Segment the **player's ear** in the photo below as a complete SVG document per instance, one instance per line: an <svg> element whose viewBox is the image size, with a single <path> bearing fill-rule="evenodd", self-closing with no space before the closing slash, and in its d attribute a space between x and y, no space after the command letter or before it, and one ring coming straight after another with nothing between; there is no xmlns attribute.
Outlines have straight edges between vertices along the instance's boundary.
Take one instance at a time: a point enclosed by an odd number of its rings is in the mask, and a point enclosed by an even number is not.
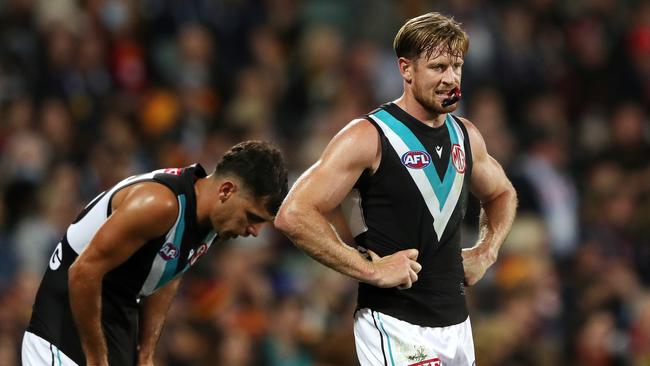
<svg viewBox="0 0 650 366"><path fill-rule="evenodd" d="M237 186L233 181L227 180L220 184L218 195L220 202L224 202L231 197L233 193L237 192Z"/></svg>
<svg viewBox="0 0 650 366"><path fill-rule="evenodd" d="M413 74L413 68L415 67L414 63L415 64L414 60L409 59L404 57L399 57L398 62L398 67L401 75L406 82L410 84L412 81L413 77L412 72Z"/></svg>

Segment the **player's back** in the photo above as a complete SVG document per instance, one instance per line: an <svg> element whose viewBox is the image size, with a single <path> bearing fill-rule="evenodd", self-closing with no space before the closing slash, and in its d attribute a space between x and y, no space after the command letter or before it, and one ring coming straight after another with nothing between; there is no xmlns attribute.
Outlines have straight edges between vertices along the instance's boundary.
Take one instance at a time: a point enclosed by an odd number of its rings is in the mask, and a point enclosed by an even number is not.
<svg viewBox="0 0 650 366"><path fill-rule="evenodd" d="M206 251L216 236L212 231L199 229L196 220L196 199L193 186L196 179L207 176L200 164L183 169L160 170L127 178L98 196L88 204L69 227L52 255L37 294L28 331L50 342L78 364L86 364L70 306L68 283L68 269L89 243L112 212L112 198L122 189L137 183L151 182L162 184L169 188L177 197L179 205L177 220L166 234L147 242L126 261L106 274L102 283L102 326L109 349L109 361L111 365L125 365L134 363L137 343L139 302L141 297L149 295L186 270Z"/></svg>

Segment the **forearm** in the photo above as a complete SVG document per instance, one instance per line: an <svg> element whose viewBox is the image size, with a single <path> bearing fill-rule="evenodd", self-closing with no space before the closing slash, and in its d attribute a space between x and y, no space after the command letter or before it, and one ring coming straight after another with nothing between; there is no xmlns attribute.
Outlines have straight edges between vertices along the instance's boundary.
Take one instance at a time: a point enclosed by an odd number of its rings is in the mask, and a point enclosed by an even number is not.
<svg viewBox="0 0 650 366"><path fill-rule="evenodd" d="M69 294L71 310L76 324L87 363L87 365L108 365L108 353L105 338L103 334L101 322L101 306L102 278L98 276L83 273L73 266L70 270L69 275Z"/></svg>
<svg viewBox="0 0 650 366"><path fill-rule="evenodd" d="M302 207L298 209L284 209L276 220L276 226L288 236L294 243L298 247L310 256L321 263L341 273L363 282L372 282L375 278L374 270L370 263L353 248L343 242L325 216L313 208Z"/></svg>
<svg viewBox="0 0 650 366"><path fill-rule="evenodd" d="M153 358L156 346L158 341L170 306L177 291L180 281L180 277L162 288L150 296L144 299L140 316L138 359L139 365L153 364Z"/></svg>
<svg viewBox="0 0 650 366"><path fill-rule="evenodd" d="M511 187L506 190L494 199L483 203L480 217L479 238L476 247L488 256L492 262L496 261L500 247L510 230L516 213L517 201L515 190Z"/></svg>

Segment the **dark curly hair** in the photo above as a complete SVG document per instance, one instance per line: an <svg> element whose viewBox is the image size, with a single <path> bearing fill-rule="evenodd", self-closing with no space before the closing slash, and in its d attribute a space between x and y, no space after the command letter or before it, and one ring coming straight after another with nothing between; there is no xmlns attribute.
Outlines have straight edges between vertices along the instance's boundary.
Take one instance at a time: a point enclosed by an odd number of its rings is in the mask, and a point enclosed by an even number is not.
<svg viewBox="0 0 650 366"><path fill-rule="evenodd" d="M242 179L245 186L255 197L260 198L264 197L268 198L267 209L270 214L275 215L288 192L288 183L287 172L281 152L272 143L261 141L246 141L237 144L227 151L215 168L215 174L220 176L232 174Z"/></svg>

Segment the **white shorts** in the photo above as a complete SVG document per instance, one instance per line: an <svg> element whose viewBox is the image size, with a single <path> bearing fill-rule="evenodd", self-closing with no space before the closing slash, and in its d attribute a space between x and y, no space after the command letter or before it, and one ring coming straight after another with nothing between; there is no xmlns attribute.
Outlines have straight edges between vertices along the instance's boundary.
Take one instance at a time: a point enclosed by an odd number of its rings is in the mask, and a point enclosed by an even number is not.
<svg viewBox="0 0 650 366"><path fill-rule="evenodd" d="M64 366L79 366L54 345L38 336L29 332L25 332L22 344L22 366L41 366L45 365Z"/></svg>
<svg viewBox="0 0 650 366"><path fill-rule="evenodd" d="M469 317L462 323L445 327L424 327L415 325L369 309L359 309L355 315L354 330L357 355L362 366L475 366L475 357L471 326Z"/></svg>

